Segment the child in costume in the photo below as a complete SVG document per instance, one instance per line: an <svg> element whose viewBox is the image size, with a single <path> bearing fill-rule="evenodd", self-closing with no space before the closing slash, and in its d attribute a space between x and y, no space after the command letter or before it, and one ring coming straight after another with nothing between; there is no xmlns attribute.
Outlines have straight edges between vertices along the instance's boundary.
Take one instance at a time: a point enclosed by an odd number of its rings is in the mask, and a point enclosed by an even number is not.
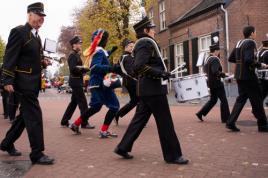
<svg viewBox="0 0 268 178"><path fill-rule="evenodd" d="M112 83L105 83L103 80L108 73L116 73L120 72L120 66L112 66L110 63L108 58L111 54L111 53L117 49L117 47L113 47L111 51L107 52L104 48L105 48L108 41L109 34L106 30L99 29L93 33L91 46L83 53L87 58L85 64L90 67L90 75L89 86L91 94L91 99L89 105L89 109L78 118L75 121L71 126L71 130L80 135L79 127L83 121L87 121L89 117L93 116L95 114L100 111L103 105L109 108L108 112L107 112L105 117L104 122L100 130L100 138L117 137L117 135L109 132L108 130L110 125L116 114L119 108L119 102L115 94L113 89L108 86Z"/></svg>

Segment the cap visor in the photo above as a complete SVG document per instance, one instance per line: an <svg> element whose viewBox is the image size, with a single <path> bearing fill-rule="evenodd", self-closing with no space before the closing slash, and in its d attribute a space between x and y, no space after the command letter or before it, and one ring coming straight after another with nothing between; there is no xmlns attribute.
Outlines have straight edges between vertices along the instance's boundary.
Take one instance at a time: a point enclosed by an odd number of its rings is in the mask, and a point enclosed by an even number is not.
<svg viewBox="0 0 268 178"><path fill-rule="evenodd" d="M155 28L157 26L154 24L147 26L150 28Z"/></svg>
<svg viewBox="0 0 268 178"><path fill-rule="evenodd" d="M47 15L43 12L33 12L36 14L40 16L45 16Z"/></svg>

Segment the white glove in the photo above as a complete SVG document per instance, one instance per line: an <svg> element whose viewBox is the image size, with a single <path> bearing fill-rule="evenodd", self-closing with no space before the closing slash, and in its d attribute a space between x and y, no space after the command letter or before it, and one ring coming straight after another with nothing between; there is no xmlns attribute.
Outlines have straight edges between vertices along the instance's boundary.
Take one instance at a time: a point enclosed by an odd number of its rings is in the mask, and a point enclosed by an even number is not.
<svg viewBox="0 0 268 178"><path fill-rule="evenodd" d="M264 69L268 68L268 66L266 64L262 63L261 64L261 68Z"/></svg>
<svg viewBox="0 0 268 178"><path fill-rule="evenodd" d="M104 86L109 87L111 86L111 80L109 78L104 80L103 81Z"/></svg>

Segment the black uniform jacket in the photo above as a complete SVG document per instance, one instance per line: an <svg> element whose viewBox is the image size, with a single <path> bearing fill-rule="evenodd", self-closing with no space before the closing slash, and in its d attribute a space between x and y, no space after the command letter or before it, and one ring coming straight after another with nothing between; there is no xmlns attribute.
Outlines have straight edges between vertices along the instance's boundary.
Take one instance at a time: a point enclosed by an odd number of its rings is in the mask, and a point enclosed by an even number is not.
<svg viewBox="0 0 268 178"><path fill-rule="evenodd" d="M208 69L207 73L208 79L208 84L209 88L217 88L223 86L223 84L220 79L225 77L225 75L222 71L222 67L219 58L215 56L211 56L208 58L207 65Z"/></svg>
<svg viewBox="0 0 268 178"><path fill-rule="evenodd" d="M262 63L268 64L268 47L267 49L263 49L258 53L259 57L259 61Z"/></svg>
<svg viewBox="0 0 268 178"><path fill-rule="evenodd" d="M31 33L32 28L27 22L25 25L16 27L12 29L9 36L4 58L3 69L3 85L12 85L16 88L14 89L19 91L23 90L38 91L41 85L41 71L42 69L41 62L43 55L43 51L40 37L36 37Z"/></svg>
<svg viewBox="0 0 268 178"><path fill-rule="evenodd" d="M121 74L123 78L123 85L126 86L132 87L136 87L136 80L133 78L135 78L134 67L134 59L131 54L132 53L126 52L125 51L119 62L121 63L122 61L125 70L127 73L127 75L122 72L121 73Z"/></svg>
<svg viewBox="0 0 268 178"><path fill-rule="evenodd" d="M240 45L238 44L236 48L232 51L230 56L228 60L231 62L232 62L236 63L235 76L236 79L239 80L257 80L257 76L255 72L255 69L261 67L261 63L259 62L257 62L255 54L256 50L256 44L254 40L249 39L245 39Z"/></svg>
<svg viewBox="0 0 268 178"><path fill-rule="evenodd" d="M134 49L134 70L137 76L138 76L137 87L137 96L145 96L166 95L167 93L167 85L162 85L161 75L165 70L162 60L157 54L156 50L152 43L149 41L144 41L137 43Z"/></svg>
<svg viewBox="0 0 268 178"><path fill-rule="evenodd" d="M79 54L77 51L73 51L70 55L68 59L68 62L70 74L69 79L69 85L72 87L82 87L83 85L83 74L89 71L83 68L78 68L81 67L82 67L83 63Z"/></svg>

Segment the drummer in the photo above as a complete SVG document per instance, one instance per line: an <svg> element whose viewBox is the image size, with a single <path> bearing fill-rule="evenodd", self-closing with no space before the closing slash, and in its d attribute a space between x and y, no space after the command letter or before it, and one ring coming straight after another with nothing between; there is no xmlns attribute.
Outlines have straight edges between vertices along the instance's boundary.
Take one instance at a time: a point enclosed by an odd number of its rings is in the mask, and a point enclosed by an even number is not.
<svg viewBox="0 0 268 178"><path fill-rule="evenodd" d="M196 113L196 115L200 121L203 121L203 116L206 116L209 112L214 106L217 102L218 98L220 99L221 103L220 107L221 111L221 119L222 123L226 123L227 120L230 115L230 113L223 82L222 83L221 78L225 78L226 74L222 72L222 68L219 57L220 51L219 45L215 44L217 45L214 45L210 46L210 54L208 58L207 58L205 62L204 69L207 74L208 78L208 87L210 88L210 92L211 94L210 99L203 107L200 111Z"/></svg>
<svg viewBox="0 0 268 178"><path fill-rule="evenodd" d="M188 160L183 157L179 141L174 128L167 98L167 84L165 81L172 75L166 71L166 67L161 57L157 42L155 40L155 25L151 23L148 17L146 17L133 26L138 40L133 51L134 57L134 70L138 77L137 86L137 95L139 99L136 112L121 141L116 148L114 152L126 159L131 159L134 157L128 153L131 152L134 143L141 133L144 127L149 120L152 114L155 118L157 127L164 159L168 164L187 164Z"/></svg>
<svg viewBox="0 0 268 178"><path fill-rule="evenodd" d="M266 41L262 41L263 45L263 48L257 53L257 57L259 60L259 62L263 63L268 64L268 40L264 40ZM266 73L264 77L263 74L260 79L263 92L263 99L265 99L268 93L268 78L266 78ZM267 105L268 105L268 102L264 103Z"/></svg>

